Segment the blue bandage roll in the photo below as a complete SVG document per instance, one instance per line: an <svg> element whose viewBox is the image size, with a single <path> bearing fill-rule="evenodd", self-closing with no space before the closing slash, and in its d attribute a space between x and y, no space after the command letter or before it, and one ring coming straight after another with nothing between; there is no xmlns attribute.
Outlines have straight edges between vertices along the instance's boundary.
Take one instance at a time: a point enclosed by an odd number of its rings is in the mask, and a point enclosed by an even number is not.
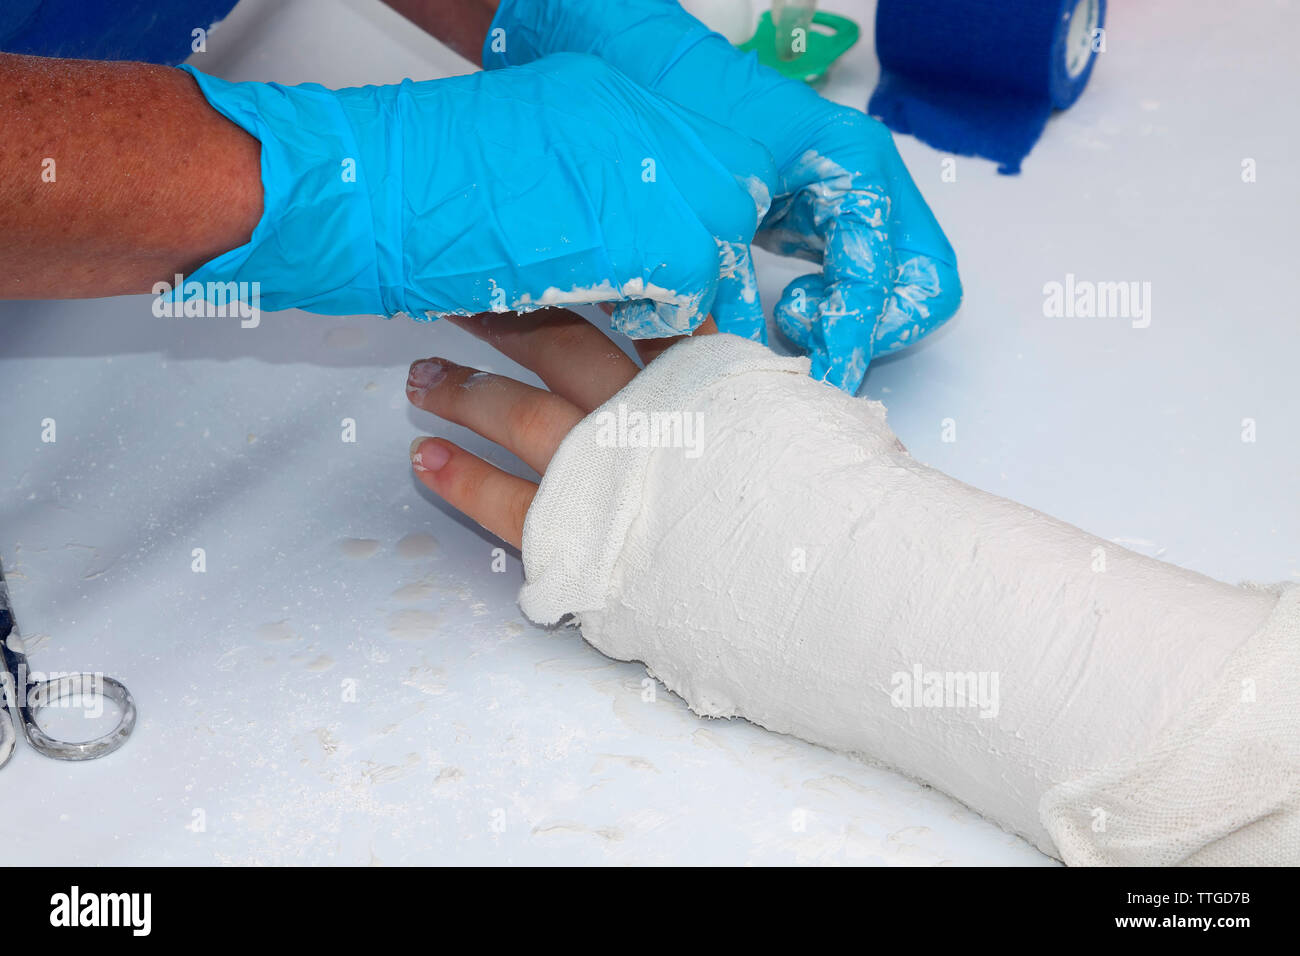
<svg viewBox="0 0 1300 956"><path fill-rule="evenodd" d="M965 155L978 155L997 161L1001 173L1014 174L1039 137L1052 111L1069 107L1080 96L1090 77L1105 16L1106 0L878 0L875 35L882 75L867 110L896 132L910 134L939 149Z"/></svg>
<svg viewBox="0 0 1300 956"><path fill-rule="evenodd" d="M235 0L114 0L110 3L81 0L0 0L0 52L56 57L103 60L132 60L171 65L178 64L192 54L195 28L207 29L227 16L235 5Z"/></svg>

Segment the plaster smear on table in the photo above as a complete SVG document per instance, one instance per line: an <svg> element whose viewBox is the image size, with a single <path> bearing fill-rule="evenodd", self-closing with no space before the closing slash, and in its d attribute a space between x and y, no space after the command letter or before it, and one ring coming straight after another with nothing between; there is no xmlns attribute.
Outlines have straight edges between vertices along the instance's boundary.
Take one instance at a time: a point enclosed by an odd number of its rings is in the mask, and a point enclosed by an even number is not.
<svg viewBox="0 0 1300 956"><path fill-rule="evenodd" d="M391 635L401 640L422 641L435 635L438 624L438 615L432 612L415 609L404 609L394 614L389 620L388 631Z"/></svg>
<svg viewBox="0 0 1300 956"><path fill-rule="evenodd" d="M395 547L398 557L405 559L416 559L432 555L437 549L437 541L432 535L425 533L411 533L400 539Z"/></svg>
<svg viewBox="0 0 1300 956"><path fill-rule="evenodd" d="M346 538L339 542L340 549L346 556L356 559L366 559L375 555L380 547L380 542L373 539Z"/></svg>

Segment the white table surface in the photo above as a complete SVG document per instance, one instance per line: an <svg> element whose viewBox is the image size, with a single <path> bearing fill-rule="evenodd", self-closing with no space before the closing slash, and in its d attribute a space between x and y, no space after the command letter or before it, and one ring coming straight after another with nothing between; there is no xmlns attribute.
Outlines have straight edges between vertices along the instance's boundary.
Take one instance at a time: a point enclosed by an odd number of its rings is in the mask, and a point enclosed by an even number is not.
<svg viewBox="0 0 1300 956"><path fill-rule="evenodd" d="M570 629L547 632L524 621L513 601L522 572L513 552L505 574L490 571L495 542L420 489L406 466L407 443L418 433L444 434L517 469L511 457L405 403L406 364L433 353L504 372L515 367L449 325L275 312L250 331L227 319L155 319L144 296L77 302L0 303L0 549L35 668L106 670L132 687L142 716L133 741L112 757L85 764L57 764L23 746L0 776L0 863L595 863L1048 864L1051 860L944 796L896 775L742 722L701 720L662 688L643 701L644 666L608 661ZM920 347L873 365L863 393L887 403L892 424L914 455L982 488L1017 499L1136 549L1231 581L1300 579L1300 401L1297 386L1296 240L1300 9L1284 0L1111 3L1107 49L1081 102L1054 119L1018 177L999 177L987 161L958 158L956 183L940 181L942 154L904 136L898 146L959 252L967 299L957 318ZM462 73L469 65L372 0L246 0L191 62L225 78L352 85ZM1152 321L1044 318L1043 285L1065 278L1152 283ZM864 39L835 70L827 95L861 108L877 78L869 1L826 3L864 24ZM761 291L770 307L783 283L806 268L760 253ZM207 573L191 572L192 549L206 549ZM342 419L356 420L357 442L340 441ZM1258 182L1241 181L1245 157L1257 161ZM955 419L958 440L941 442L941 422ZM56 420L57 442L40 441L45 418ZM1256 421L1257 441L1241 441L1245 418Z"/></svg>

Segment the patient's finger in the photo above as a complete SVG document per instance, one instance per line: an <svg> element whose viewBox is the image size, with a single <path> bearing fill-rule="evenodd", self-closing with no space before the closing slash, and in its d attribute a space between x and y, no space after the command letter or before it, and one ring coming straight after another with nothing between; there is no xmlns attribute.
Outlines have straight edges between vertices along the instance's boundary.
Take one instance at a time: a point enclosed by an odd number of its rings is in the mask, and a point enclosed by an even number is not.
<svg viewBox="0 0 1300 956"><path fill-rule="evenodd" d="M646 339L634 340L633 344L643 364L647 365L669 348L688 336L676 336L654 339ZM716 334L718 329L713 318L709 317L691 334L696 336L708 334Z"/></svg>
<svg viewBox="0 0 1300 956"><path fill-rule="evenodd" d="M628 383L638 371L636 364L601 331L577 314L565 309L548 309L524 315L509 313L483 313L472 316L446 316L447 320L485 341L510 358L536 373L552 392L565 398L586 412L590 412Z"/></svg>
<svg viewBox="0 0 1300 956"><path fill-rule="evenodd" d="M536 484L503 471L444 439L421 437L412 442L410 455L413 469L423 484L484 528L517 548L521 546L524 518L537 490Z"/></svg>
<svg viewBox="0 0 1300 956"><path fill-rule="evenodd" d="M543 472L564 437L586 414L567 399L509 378L461 366L443 358L429 358L412 363L407 382L407 397L413 404L442 418L469 428L513 453L539 473Z"/></svg>

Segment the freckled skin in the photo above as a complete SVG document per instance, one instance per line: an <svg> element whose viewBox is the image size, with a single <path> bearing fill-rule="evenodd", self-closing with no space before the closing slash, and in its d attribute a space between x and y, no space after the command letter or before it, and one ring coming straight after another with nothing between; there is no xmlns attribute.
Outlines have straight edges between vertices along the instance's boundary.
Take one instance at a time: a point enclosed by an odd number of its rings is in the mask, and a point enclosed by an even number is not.
<svg viewBox="0 0 1300 956"><path fill-rule="evenodd" d="M214 256L247 242L262 212L259 142L210 107L191 77L177 70L145 64L51 59L0 53L0 206L0 298L23 299L86 297L149 292L153 284L190 271ZM48 159L53 160L53 182L47 180Z"/></svg>

